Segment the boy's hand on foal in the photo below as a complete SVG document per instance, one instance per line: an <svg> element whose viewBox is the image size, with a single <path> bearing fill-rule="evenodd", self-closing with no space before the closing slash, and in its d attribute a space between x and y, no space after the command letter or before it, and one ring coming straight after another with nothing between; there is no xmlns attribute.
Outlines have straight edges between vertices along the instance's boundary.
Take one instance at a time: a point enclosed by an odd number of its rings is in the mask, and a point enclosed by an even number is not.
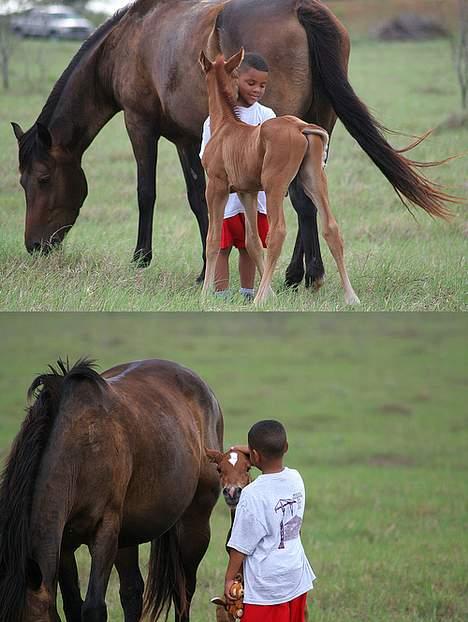
<svg viewBox="0 0 468 622"><path fill-rule="evenodd" d="M230 451L238 451L244 454L248 457L250 458L250 450L248 445L235 445L230 448Z"/></svg>
<svg viewBox="0 0 468 622"><path fill-rule="evenodd" d="M224 595L226 603L231 603L235 602L236 599L232 597L230 590L235 581L232 579L226 579L225 582L224 591Z"/></svg>

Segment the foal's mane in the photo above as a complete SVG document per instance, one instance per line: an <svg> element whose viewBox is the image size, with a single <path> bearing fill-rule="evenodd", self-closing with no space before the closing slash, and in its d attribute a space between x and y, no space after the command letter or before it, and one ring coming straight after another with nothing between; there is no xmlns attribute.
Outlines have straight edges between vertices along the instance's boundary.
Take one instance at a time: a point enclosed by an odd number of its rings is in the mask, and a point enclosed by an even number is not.
<svg viewBox="0 0 468 622"><path fill-rule="evenodd" d="M94 31L90 36L81 46L74 56L65 70L55 84L36 122L39 122L47 128L58 102L68 81L75 70L81 63L88 53L96 44L101 42L120 21L125 16L132 5L129 5L119 10ZM36 142L37 132L37 127L35 123L31 128L24 133L19 142L19 158L20 168L22 171L34 152L41 159L45 159L47 154L44 149L40 149Z"/></svg>
<svg viewBox="0 0 468 622"><path fill-rule="evenodd" d="M79 360L70 368L68 361L57 360L57 367L49 366L49 372L36 377L28 390L28 398L35 400L27 410L27 415L15 440L0 480L0 602L2 606L2 619L11 622L18 622L22 619L27 579L27 564L31 556L30 525L30 513L41 460L60 410L60 403L66 384L72 379L84 379L107 386L104 380L94 369L94 361L84 358Z"/></svg>
<svg viewBox="0 0 468 622"><path fill-rule="evenodd" d="M224 69L224 57L221 53L215 60L214 70L219 93L224 100L228 105L234 119L238 121L241 121L237 104L234 98L227 82L226 73Z"/></svg>

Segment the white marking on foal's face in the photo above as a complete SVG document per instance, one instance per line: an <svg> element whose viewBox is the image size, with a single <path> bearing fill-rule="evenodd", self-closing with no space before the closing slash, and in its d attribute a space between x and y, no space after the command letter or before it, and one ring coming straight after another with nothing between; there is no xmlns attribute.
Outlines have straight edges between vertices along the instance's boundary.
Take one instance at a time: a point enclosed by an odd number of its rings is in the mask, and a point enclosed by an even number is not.
<svg viewBox="0 0 468 622"><path fill-rule="evenodd" d="M235 466L238 460L238 453L236 452L231 452L230 454L229 463L230 463L234 466Z"/></svg>

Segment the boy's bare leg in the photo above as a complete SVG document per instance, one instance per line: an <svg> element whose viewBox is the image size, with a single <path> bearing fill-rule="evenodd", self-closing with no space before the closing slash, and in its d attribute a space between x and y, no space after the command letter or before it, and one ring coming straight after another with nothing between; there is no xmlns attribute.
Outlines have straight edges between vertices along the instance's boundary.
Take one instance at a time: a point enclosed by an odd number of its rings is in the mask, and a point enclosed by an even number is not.
<svg viewBox="0 0 468 622"><path fill-rule="evenodd" d="M254 285L256 268L255 263L250 257L246 249L239 249L239 266L240 284L242 288L247 289L253 289Z"/></svg>
<svg viewBox="0 0 468 622"><path fill-rule="evenodd" d="M215 291L219 292L227 290L229 287L229 258L231 251L232 247L230 247L225 249L221 249L218 256L216 264L215 275Z"/></svg>

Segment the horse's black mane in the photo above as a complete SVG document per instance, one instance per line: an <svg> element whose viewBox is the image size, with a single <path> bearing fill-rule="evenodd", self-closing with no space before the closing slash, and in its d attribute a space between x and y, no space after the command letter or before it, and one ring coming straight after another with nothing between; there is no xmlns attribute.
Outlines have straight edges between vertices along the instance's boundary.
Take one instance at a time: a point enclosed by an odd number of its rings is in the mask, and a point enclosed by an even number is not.
<svg viewBox="0 0 468 622"><path fill-rule="evenodd" d="M48 127L54 111L65 87L70 77L82 60L95 44L103 39L125 15L131 6L131 4L119 10L92 33L88 39L83 43L65 70L55 84L37 120L41 124ZM40 141L37 140L37 127L35 123L31 128L24 133L19 142L19 161L20 169L23 170L29 161L34 152L38 159L45 160L47 156L46 150L40 146Z"/></svg>
<svg viewBox="0 0 468 622"><path fill-rule="evenodd" d="M29 528L31 507L40 463L55 421L59 412L64 386L70 379L81 378L104 384L102 377L94 370L95 364L89 359L81 358L71 368L68 361L57 360L56 367L49 366L50 372L36 376L28 391L28 398L35 400L27 410L27 415L15 440L0 481L0 587L1 619L11 622L20 622L25 599L27 564L31 556L30 532Z"/></svg>

